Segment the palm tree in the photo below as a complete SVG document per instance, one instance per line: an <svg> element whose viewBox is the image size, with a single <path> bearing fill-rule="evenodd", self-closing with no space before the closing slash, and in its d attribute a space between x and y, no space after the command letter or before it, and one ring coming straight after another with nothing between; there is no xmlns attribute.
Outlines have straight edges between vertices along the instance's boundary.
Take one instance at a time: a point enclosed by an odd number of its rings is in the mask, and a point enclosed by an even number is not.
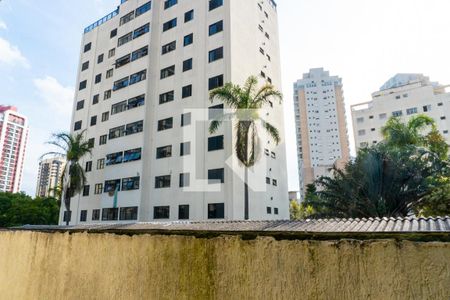
<svg viewBox="0 0 450 300"><path fill-rule="evenodd" d="M83 168L80 164L81 159L86 155L91 153L92 146L84 137L85 131L73 135L65 132L54 134L52 136L52 140L47 143L54 146L55 146L60 150L58 151L49 152L41 156L53 155L66 158L66 163L61 178L61 184L64 204L67 212L66 225L69 225L70 203L71 198L82 191L87 180L86 179L85 172Z"/></svg>
<svg viewBox="0 0 450 300"><path fill-rule="evenodd" d="M210 101L218 100L223 102L234 111L233 113L223 114L214 118L211 123L208 131L213 135L218 129L224 120L235 120L236 137L235 146L235 152L239 162L244 168L245 175L244 182L244 219L249 220L249 198L248 175L248 169L254 166L258 158L259 153L258 132L258 124L260 124L278 146L280 142L279 130L259 116L259 111L262 107L271 103L269 100L273 98L282 101L282 94L274 88L272 84L267 83L258 89L258 80L255 76L250 76L243 87L231 83L227 83L222 87L215 89L210 92Z"/></svg>

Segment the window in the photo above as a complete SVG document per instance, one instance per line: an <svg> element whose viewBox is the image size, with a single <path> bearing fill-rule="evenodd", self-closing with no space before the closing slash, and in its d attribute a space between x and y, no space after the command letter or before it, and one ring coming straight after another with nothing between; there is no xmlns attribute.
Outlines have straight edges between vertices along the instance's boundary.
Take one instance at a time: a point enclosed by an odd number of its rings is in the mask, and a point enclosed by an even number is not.
<svg viewBox="0 0 450 300"><path fill-rule="evenodd" d="M137 220L138 218L138 207L123 207L121 208L120 209L120 217L119 217L121 221L133 220Z"/></svg>
<svg viewBox="0 0 450 300"><path fill-rule="evenodd" d="M130 54L128 54L116 60L115 65L116 69L127 64L131 61L130 58Z"/></svg>
<svg viewBox="0 0 450 300"><path fill-rule="evenodd" d="M155 207L154 208L154 219L169 219L170 217L170 207L168 206L157 206Z"/></svg>
<svg viewBox="0 0 450 300"><path fill-rule="evenodd" d="M276 153L275 152L271 152L271 157L274 159L276 159Z"/></svg>
<svg viewBox="0 0 450 300"><path fill-rule="evenodd" d="M135 30L134 29L133 35L133 39L135 39L149 32L150 28L150 24L148 23L140 27Z"/></svg>
<svg viewBox="0 0 450 300"><path fill-rule="evenodd" d="M86 222L87 220L87 210L81 210L80 213L80 222Z"/></svg>
<svg viewBox="0 0 450 300"><path fill-rule="evenodd" d="M175 50L176 48L176 41L173 41L167 44L162 46L162 55L163 55L170 52Z"/></svg>
<svg viewBox="0 0 450 300"><path fill-rule="evenodd" d="M385 113L381 113L383 114L379 114L379 119L386 119L387 118L387 114Z"/></svg>
<svg viewBox="0 0 450 300"><path fill-rule="evenodd" d="M80 100L82 101L78 101L76 106L76 110L80 110L84 108L84 100Z"/></svg>
<svg viewBox="0 0 450 300"><path fill-rule="evenodd" d="M188 220L189 218L189 205L179 205L178 215L178 219L181 220Z"/></svg>
<svg viewBox="0 0 450 300"><path fill-rule="evenodd" d="M185 142L180 144L180 156L186 156L191 154L191 143L189 142Z"/></svg>
<svg viewBox="0 0 450 300"><path fill-rule="evenodd" d="M266 208L267 214L271 214L272 212L272 208L270 207L268 207Z"/></svg>
<svg viewBox="0 0 450 300"><path fill-rule="evenodd" d="M111 49L110 49L108 53L108 58L113 58L111 57L115 56L115 48Z"/></svg>
<svg viewBox="0 0 450 300"><path fill-rule="evenodd" d="M146 70L142 70L144 71L141 71L131 75L130 78L130 83L128 84L132 85L146 79Z"/></svg>
<svg viewBox="0 0 450 300"><path fill-rule="evenodd" d="M140 121L132 123L126 125L126 135L130 135L142 132L143 130L143 121Z"/></svg>
<svg viewBox="0 0 450 300"><path fill-rule="evenodd" d="M98 159L97 162L97 170L99 170L104 169L105 165L105 160L103 157L102 159Z"/></svg>
<svg viewBox="0 0 450 300"><path fill-rule="evenodd" d="M85 62L82 64L81 72L82 71L84 71L88 69L89 67L89 61Z"/></svg>
<svg viewBox="0 0 450 300"><path fill-rule="evenodd" d="M209 90L212 90L219 87L223 86L223 75L218 75L220 76L214 76L216 77L209 78Z"/></svg>
<svg viewBox="0 0 450 300"><path fill-rule="evenodd" d="M102 135L101 137L100 135L99 141L99 145L105 145L107 142L107 135Z"/></svg>
<svg viewBox="0 0 450 300"><path fill-rule="evenodd" d="M145 104L145 95L141 95L136 97L135 97L128 100L128 104L127 108L128 110L141 106Z"/></svg>
<svg viewBox="0 0 450 300"><path fill-rule="evenodd" d="M100 209L94 209L92 212L92 221L99 221L100 219Z"/></svg>
<svg viewBox="0 0 450 300"><path fill-rule="evenodd" d="M223 0L209 0L209 9L210 11L215 9L223 5Z"/></svg>
<svg viewBox="0 0 450 300"><path fill-rule="evenodd" d="M278 208L274 208L274 214L277 215L279 214L279 212Z"/></svg>
<svg viewBox="0 0 450 300"><path fill-rule="evenodd" d="M102 221L117 221L118 217L118 208L103 208L102 211Z"/></svg>
<svg viewBox="0 0 450 300"><path fill-rule="evenodd" d="M129 42L133 39L132 34L132 32L129 33L123 36L118 39L118 47L120 47L120 46L125 44Z"/></svg>
<svg viewBox="0 0 450 300"><path fill-rule="evenodd" d="M71 220L72 211L64 211L63 220L65 222L70 222Z"/></svg>
<svg viewBox="0 0 450 300"><path fill-rule="evenodd" d="M93 44L89 43L85 45L84 48L84 53L85 53L91 50L91 45Z"/></svg>
<svg viewBox="0 0 450 300"><path fill-rule="evenodd" d="M446 116L441 116L440 119L442 120L446 120Z"/></svg>
<svg viewBox="0 0 450 300"><path fill-rule="evenodd" d="M78 121L74 123L74 131L80 130L82 126L82 121Z"/></svg>
<svg viewBox="0 0 450 300"><path fill-rule="evenodd" d="M369 119L373 119L375 117L371 115L370 117L369 115Z"/></svg>
<svg viewBox="0 0 450 300"><path fill-rule="evenodd" d="M113 29L110 33L110 38L112 38L116 36L117 36L117 29Z"/></svg>
<svg viewBox="0 0 450 300"><path fill-rule="evenodd" d="M277 180L275 179L272 180L272 185L275 186L277 186Z"/></svg>
<svg viewBox="0 0 450 300"><path fill-rule="evenodd" d="M366 134L366 131L364 130L359 130L358 133L359 136L362 136Z"/></svg>
<svg viewBox="0 0 450 300"><path fill-rule="evenodd" d="M209 51L209 63L210 63L223 58L223 47L222 47Z"/></svg>
<svg viewBox="0 0 450 300"><path fill-rule="evenodd" d="M139 188L140 177L129 177L131 178L126 178L122 179L122 191L138 190Z"/></svg>
<svg viewBox="0 0 450 300"><path fill-rule="evenodd" d="M184 37L184 46L187 46L193 43L193 33L190 34L185 36Z"/></svg>
<svg viewBox="0 0 450 300"><path fill-rule="evenodd" d="M166 0L164 3L164 9L167 9L177 4L178 1L176 0Z"/></svg>
<svg viewBox="0 0 450 300"><path fill-rule="evenodd" d="M417 108L410 108L406 110L407 114L408 115L417 114L418 111Z"/></svg>
<svg viewBox="0 0 450 300"><path fill-rule="evenodd" d="M190 185L190 173L181 173L179 177L179 187L189 187Z"/></svg>
<svg viewBox="0 0 450 300"><path fill-rule="evenodd" d="M109 112L106 112L102 113L102 122L105 122L109 120Z"/></svg>
<svg viewBox="0 0 450 300"><path fill-rule="evenodd" d="M81 82L80 81L79 88L80 91L86 88L87 84L87 80L85 80Z"/></svg>
<svg viewBox="0 0 450 300"><path fill-rule="evenodd" d="M125 135L125 126L118 126L120 127L116 127L109 130L109 140L121 137Z"/></svg>
<svg viewBox="0 0 450 300"><path fill-rule="evenodd" d="M95 126L97 123L97 116L92 116L90 122L90 126Z"/></svg>
<svg viewBox="0 0 450 300"><path fill-rule="evenodd" d="M376 131L376 128L371 128L371 131L374 132Z"/></svg>
<svg viewBox="0 0 450 300"><path fill-rule="evenodd" d="M112 94L112 91L110 90L108 90L104 92L104 100L110 99Z"/></svg>
<svg viewBox="0 0 450 300"><path fill-rule="evenodd" d="M183 72L185 72L192 69L192 67L193 61L191 57L190 59L188 59L184 61L183 62Z"/></svg>
<svg viewBox="0 0 450 300"><path fill-rule="evenodd" d="M223 22L222 20L220 21L210 25L209 28L209 36L211 36L215 34L223 31Z"/></svg>
<svg viewBox="0 0 450 300"><path fill-rule="evenodd" d="M261 54L265 55L265 53L264 49L260 47L259 50Z"/></svg>
<svg viewBox="0 0 450 300"><path fill-rule="evenodd" d="M99 184L97 184L95 185L94 194L99 195L97 194L102 194L103 190L103 184L101 183Z"/></svg>
<svg viewBox="0 0 450 300"><path fill-rule="evenodd" d="M192 95L192 85L187 85L189 86L184 86L182 89L182 98L184 98L191 97Z"/></svg>
<svg viewBox="0 0 450 300"><path fill-rule="evenodd" d="M130 78L126 77L124 78L123 78L114 82L113 86L113 90L116 91L123 88L127 87L129 84L129 79Z"/></svg>
<svg viewBox="0 0 450 300"><path fill-rule="evenodd" d="M155 179L155 187L156 189L163 188L169 188L171 183L171 176L169 175L165 175L167 176L157 176Z"/></svg>
<svg viewBox="0 0 450 300"><path fill-rule="evenodd" d="M430 112L431 110L431 105L425 105L427 106L423 106L423 112Z"/></svg>
<svg viewBox="0 0 450 300"><path fill-rule="evenodd" d="M221 169L216 169L208 170L208 183L211 184L224 183L224 170L223 168Z"/></svg>
<svg viewBox="0 0 450 300"><path fill-rule="evenodd" d="M172 146L170 145L168 146L166 146L157 148L156 155L156 159L158 159L167 158L172 156Z"/></svg>
<svg viewBox="0 0 450 300"><path fill-rule="evenodd" d="M95 138L90 138L88 141L88 146L89 148L93 148L95 145Z"/></svg>
<svg viewBox="0 0 450 300"><path fill-rule="evenodd" d="M450 132L447 130L445 130L444 129L443 134L448 134Z"/></svg>
<svg viewBox="0 0 450 300"><path fill-rule="evenodd" d="M267 39L270 39L270 37L268 33L266 31L265 36Z"/></svg>
<svg viewBox="0 0 450 300"><path fill-rule="evenodd" d="M87 196L89 196L90 188L90 186L89 185L85 185L83 188L83 190L82 195L86 197Z"/></svg>
<svg viewBox="0 0 450 300"><path fill-rule="evenodd" d="M117 179L113 180L109 180L105 181L104 188L104 192L106 193L110 192L119 191L120 189L120 184L121 180L120 179Z"/></svg>
<svg viewBox="0 0 450 300"><path fill-rule="evenodd" d="M403 115L402 111L395 111L391 114L395 117L399 117Z"/></svg>
<svg viewBox="0 0 450 300"><path fill-rule="evenodd" d="M223 135L221 136L212 137L208 138L208 151L215 151L224 149L224 137Z"/></svg>
<svg viewBox="0 0 450 300"><path fill-rule="evenodd" d="M123 160L123 152L117 152L115 153L114 153L106 155L106 166L117 165L117 164L121 164Z"/></svg>
<svg viewBox="0 0 450 300"><path fill-rule="evenodd" d="M103 62L104 58L104 54L100 54L97 59L97 63L99 64Z"/></svg>
<svg viewBox="0 0 450 300"><path fill-rule="evenodd" d="M93 105L98 104L99 100L99 95L97 94L93 96Z"/></svg>
<svg viewBox="0 0 450 300"><path fill-rule="evenodd" d="M134 61L138 59L148 55L148 46L146 46L144 47L139 49L133 52L131 56L131 60Z"/></svg>
<svg viewBox="0 0 450 300"><path fill-rule="evenodd" d="M137 149L128 150L124 152L123 161L123 163L131 162L133 161L137 161L141 159L141 155L142 149L140 148L135 148Z"/></svg>
<svg viewBox="0 0 450 300"><path fill-rule="evenodd" d="M88 161L87 163L86 161L85 168L85 172L91 172L92 170L92 161Z"/></svg>
<svg viewBox="0 0 450 300"><path fill-rule="evenodd" d="M262 71L261 70L260 74L262 78L266 78L266 74Z"/></svg>
<svg viewBox="0 0 450 300"><path fill-rule="evenodd" d="M143 14L151 9L151 1L148 2L141 6L136 9L136 14L135 12L136 17L137 17Z"/></svg>
<svg viewBox="0 0 450 300"><path fill-rule="evenodd" d="M187 12L184 15L184 22L186 23L192 20L193 20L194 16L194 10L191 10Z"/></svg>
<svg viewBox="0 0 450 300"><path fill-rule="evenodd" d="M111 110L111 115L115 115L116 114L124 111L127 110L127 101L125 100L126 101L122 101L116 104L112 105Z"/></svg>
<svg viewBox="0 0 450 300"><path fill-rule="evenodd" d="M402 96L398 95L394 98L399 99L401 99L401 97Z"/></svg>
<svg viewBox="0 0 450 300"><path fill-rule="evenodd" d="M129 22L134 19L135 14L133 10L132 12L129 13L124 16L120 19L120 25L123 25Z"/></svg>
<svg viewBox="0 0 450 300"><path fill-rule="evenodd" d="M102 74L97 74L95 77L95 84L100 83L102 78Z"/></svg>
<svg viewBox="0 0 450 300"><path fill-rule="evenodd" d="M357 123L363 123L364 121L364 117L358 117L357 119Z"/></svg>
<svg viewBox="0 0 450 300"><path fill-rule="evenodd" d="M158 121L158 131L161 131L173 128L173 117L169 118Z"/></svg>
<svg viewBox="0 0 450 300"><path fill-rule="evenodd" d="M186 113L181 115L181 124L182 128L183 126L187 126L191 124L191 113Z"/></svg>
<svg viewBox="0 0 450 300"><path fill-rule="evenodd" d="M164 23L163 26L163 32L167 31L177 26L177 18L175 18L169 21Z"/></svg>
<svg viewBox="0 0 450 300"><path fill-rule="evenodd" d="M160 94L159 99L159 104L162 104L174 101L174 91L169 91L171 92L165 92L167 93Z"/></svg>
<svg viewBox="0 0 450 300"><path fill-rule="evenodd" d="M108 71L107 69L106 76L107 79L113 76L113 72L114 70L113 69L109 69Z"/></svg>
<svg viewBox="0 0 450 300"><path fill-rule="evenodd" d="M208 219L224 219L224 203L216 203L214 204L208 204Z"/></svg>
<svg viewBox="0 0 450 300"><path fill-rule="evenodd" d="M443 106L443 103L441 102L436 105L438 106Z"/></svg>
<svg viewBox="0 0 450 300"><path fill-rule="evenodd" d="M224 113L223 111L224 107L223 104L219 104L221 105L217 105L210 107L209 108L208 114L209 120L213 120L219 118Z"/></svg>
<svg viewBox="0 0 450 300"><path fill-rule="evenodd" d="M266 184L271 184L271 179L268 177L266 177Z"/></svg>
<svg viewBox="0 0 450 300"><path fill-rule="evenodd" d="M163 79L174 75L175 73L175 65L168 67L161 70L161 74L160 75L161 79Z"/></svg>

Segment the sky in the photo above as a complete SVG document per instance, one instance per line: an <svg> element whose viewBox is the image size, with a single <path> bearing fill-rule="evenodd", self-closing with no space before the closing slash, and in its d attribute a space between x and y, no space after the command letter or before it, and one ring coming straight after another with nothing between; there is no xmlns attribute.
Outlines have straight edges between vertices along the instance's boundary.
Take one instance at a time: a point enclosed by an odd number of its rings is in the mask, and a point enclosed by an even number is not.
<svg viewBox="0 0 450 300"><path fill-rule="evenodd" d="M298 176L293 106L293 83L311 68L322 67L343 79L345 102L346 100L350 144L354 150L354 143L349 109L349 105L371 100L371 94L379 89L382 84L397 73L422 73L443 84L450 84L450 0L278 0L283 88L285 107L286 139L288 166L289 190L298 190ZM68 131L77 72L82 30L87 26L115 9L120 0L0 0L0 104L18 106L19 112L29 117L30 135L24 169L24 178L21 189L34 196L38 167L38 158L51 148L44 144L54 132Z"/></svg>

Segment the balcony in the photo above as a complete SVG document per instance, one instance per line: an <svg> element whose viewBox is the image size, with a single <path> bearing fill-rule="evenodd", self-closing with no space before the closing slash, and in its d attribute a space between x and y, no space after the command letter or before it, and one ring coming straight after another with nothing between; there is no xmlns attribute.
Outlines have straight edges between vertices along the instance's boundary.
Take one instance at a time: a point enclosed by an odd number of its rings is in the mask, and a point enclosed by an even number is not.
<svg viewBox="0 0 450 300"><path fill-rule="evenodd" d="M84 29L84 32L85 34L91 31L97 27L110 20L114 17L118 15L120 10L120 7L118 7L118 8L104 17L100 19ZM121 3L127 2L126 1L126 0L122 0Z"/></svg>

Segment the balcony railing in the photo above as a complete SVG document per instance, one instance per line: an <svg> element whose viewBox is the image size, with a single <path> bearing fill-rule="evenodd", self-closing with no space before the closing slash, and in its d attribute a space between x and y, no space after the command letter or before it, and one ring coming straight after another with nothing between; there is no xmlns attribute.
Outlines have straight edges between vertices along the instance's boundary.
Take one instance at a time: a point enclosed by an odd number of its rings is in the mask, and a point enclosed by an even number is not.
<svg viewBox="0 0 450 300"><path fill-rule="evenodd" d="M119 14L120 9L119 6L116 10L110 13L104 17L100 19L84 29L84 33L87 33L91 31L97 27L108 21ZM121 0L122 2L122 3L126 1L127 0Z"/></svg>

